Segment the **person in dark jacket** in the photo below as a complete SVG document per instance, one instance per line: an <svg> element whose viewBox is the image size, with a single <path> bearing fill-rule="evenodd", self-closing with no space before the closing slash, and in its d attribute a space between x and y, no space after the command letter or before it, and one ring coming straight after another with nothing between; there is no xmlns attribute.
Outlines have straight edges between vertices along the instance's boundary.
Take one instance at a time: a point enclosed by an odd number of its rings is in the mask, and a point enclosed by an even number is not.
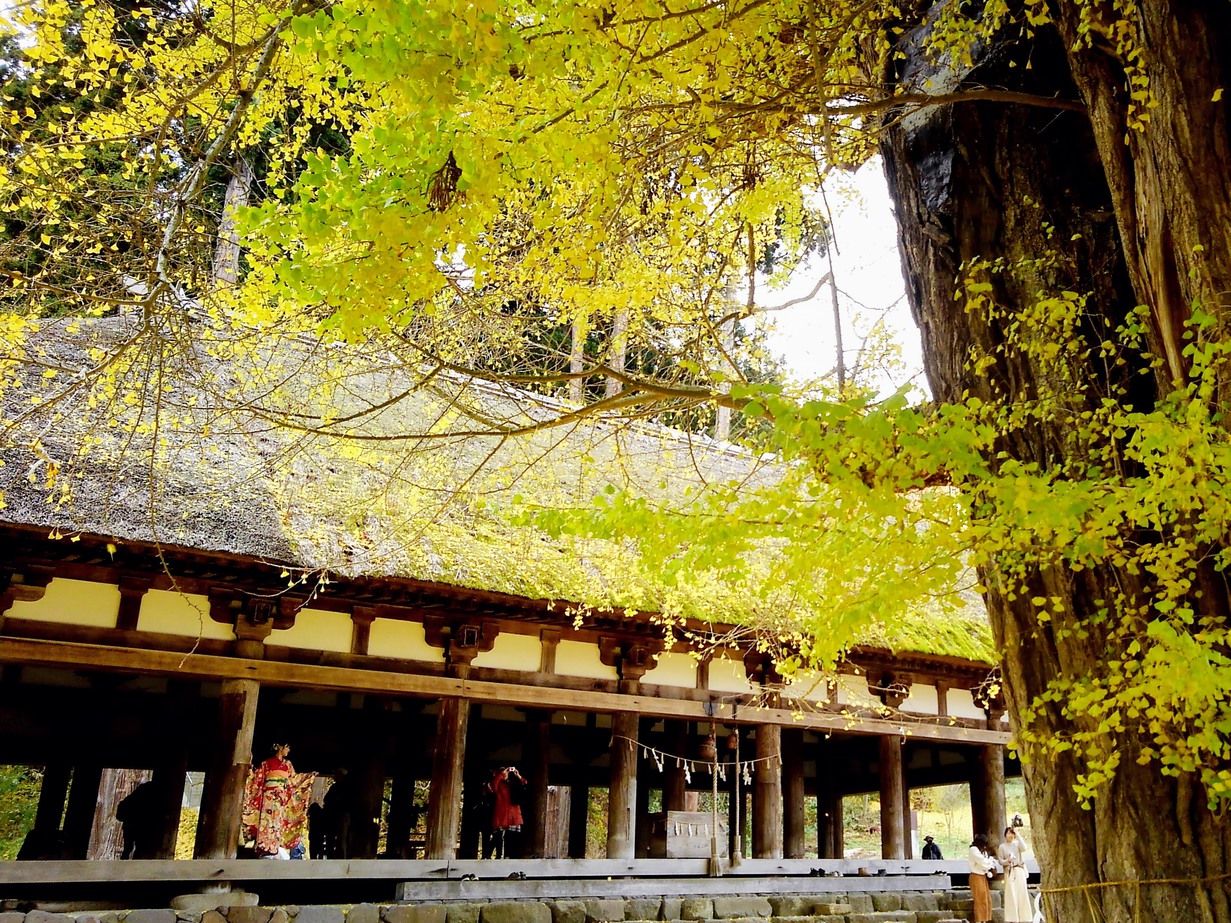
<svg viewBox="0 0 1231 923"><path fill-rule="evenodd" d="M924 838L925 842L922 852L922 859L927 860L939 860L943 859L941 851L931 835Z"/></svg>

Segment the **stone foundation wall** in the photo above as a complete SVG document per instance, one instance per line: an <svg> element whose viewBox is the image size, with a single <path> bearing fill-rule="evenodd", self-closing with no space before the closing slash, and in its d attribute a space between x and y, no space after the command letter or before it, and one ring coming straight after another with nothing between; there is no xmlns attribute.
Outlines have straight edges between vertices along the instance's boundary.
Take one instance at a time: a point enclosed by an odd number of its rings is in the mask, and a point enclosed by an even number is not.
<svg viewBox="0 0 1231 923"><path fill-rule="evenodd" d="M684 897L616 899L431 902L393 904L315 905L270 907L236 906L204 911L160 909L53 913L48 911L0 912L0 923L630 923L662 921L669 923L868 923L953 923L971 920L972 906L969 890L838 893L821 892L805 895L734 895L697 898ZM993 891L994 922L1003 923L1000 891Z"/></svg>

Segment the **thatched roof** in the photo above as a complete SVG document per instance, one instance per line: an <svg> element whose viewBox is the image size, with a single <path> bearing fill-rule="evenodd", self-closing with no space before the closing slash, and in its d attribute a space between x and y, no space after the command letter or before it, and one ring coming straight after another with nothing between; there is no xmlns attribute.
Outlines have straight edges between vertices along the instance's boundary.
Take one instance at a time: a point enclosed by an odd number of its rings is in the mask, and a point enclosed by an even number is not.
<svg viewBox="0 0 1231 923"><path fill-rule="evenodd" d="M628 548L613 542L550 537L515 518L518 510L588 505L609 486L667 503L734 480L755 484L778 477L773 464L730 446L649 423L618 423L584 417L563 426L544 426L569 408L524 390L431 370L387 341L353 348L253 332L244 339L201 320L184 319L179 327L146 328L136 316L47 321L31 333L16 371L21 387L5 387L0 412L8 425L0 477L0 521L169 544L269 561L283 567L370 577L407 577L523 596L740 621L746 602L713 581L667 589L631 576ZM870 639L925 652L985 659L990 652L986 624L976 611L968 618L897 626L905 635Z"/></svg>

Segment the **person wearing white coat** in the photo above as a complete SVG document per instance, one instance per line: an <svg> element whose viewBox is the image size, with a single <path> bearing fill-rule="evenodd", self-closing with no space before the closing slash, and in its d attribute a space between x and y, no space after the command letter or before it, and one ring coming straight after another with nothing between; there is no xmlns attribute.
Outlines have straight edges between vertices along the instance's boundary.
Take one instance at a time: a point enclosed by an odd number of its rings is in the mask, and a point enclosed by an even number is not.
<svg viewBox="0 0 1231 923"><path fill-rule="evenodd" d="M973 923L992 923L992 911L990 891L988 880L997 867L996 860L989 854L987 837L983 834L978 834L974 838L969 850L969 863L970 867L969 884L973 901Z"/></svg>
<svg viewBox="0 0 1231 923"><path fill-rule="evenodd" d="M1005 870L1004 915L1005 923L1032 923L1034 916L1027 888L1027 876L1024 860L1025 845L1012 826L1005 829L1005 840L998 848L998 857Z"/></svg>

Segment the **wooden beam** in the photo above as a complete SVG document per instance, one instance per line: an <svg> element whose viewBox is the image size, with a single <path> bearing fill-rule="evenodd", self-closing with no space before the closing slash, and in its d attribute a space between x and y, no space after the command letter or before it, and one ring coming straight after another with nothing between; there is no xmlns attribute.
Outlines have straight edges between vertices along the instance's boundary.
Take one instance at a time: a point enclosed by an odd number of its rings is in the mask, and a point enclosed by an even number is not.
<svg viewBox="0 0 1231 923"><path fill-rule="evenodd" d="M630 713L708 722L711 717L722 723L765 724L842 732L850 734L889 735L974 744L1008 744L1011 735L1006 731L928 723L911 723L817 710L800 714L785 708L751 708L728 699L713 702L581 689L494 682L444 676L258 660L204 654L161 651L68 642L1 637L0 662L205 680L250 679L263 685L376 694L435 697L463 696L476 701L591 712Z"/></svg>
<svg viewBox="0 0 1231 923"><path fill-rule="evenodd" d="M609 860L596 859L492 860L459 860L448 864L433 860L320 860L297 862L238 860L150 860L146 861L94 860L0 861L0 884L13 885L112 882L179 882L332 880L457 881L470 874L501 881L514 871L524 871L530 879L589 880L611 889L624 877L646 880L664 893L663 880L681 881L677 894L707 880L707 858L689 859ZM932 889L932 873L965 875L970 870L967 860L889 862L865 858L845 860L746 860L739 866L725 871L726 878L754 879L778 876L777 880L798 890L815 891L818 886L810 871L817 868L847 876L824 880L825 891L868 890L894 890L882 885L897 880L913 882L906 890ZM1026 860L1029 874L1039 872L1033 859ZM741 881L736 890L761 891ZM857 875L861 867L873 872L871 877ZM718 893L732 893L730 880ZM884 867L889 874L881 876L874 874ZM723 885L725 879L713 879L714 884Z"/></svg>

